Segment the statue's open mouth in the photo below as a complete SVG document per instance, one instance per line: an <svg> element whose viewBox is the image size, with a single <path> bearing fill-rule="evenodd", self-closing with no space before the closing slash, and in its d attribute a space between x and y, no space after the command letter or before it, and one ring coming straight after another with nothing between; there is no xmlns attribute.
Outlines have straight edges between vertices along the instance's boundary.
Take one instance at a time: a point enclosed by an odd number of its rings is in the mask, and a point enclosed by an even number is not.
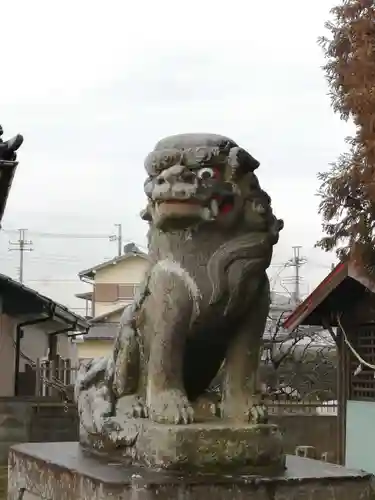
<svg viewBox="0 0 375 500"><path fill-rule="evenodd" d="M154 203L154 222L156 226L162 229L180 229L187 228L194 225L200 221L212 221L223 215L229 214L234 209L234 197L228 197L222 198L215 197L205 201L193 198L181 199L170 199L160 200Z"/></svg>
<svg viewBox="0 0 375 500"><path fill-rule="evenodd" d="M152 217L156 226L160 228L176 229L187 228L193 226L201 221L213 221L220 217L231 213L235 207L237 198L232 186L228 183L222 184L215 183L210 185L202 186L192 185L184 183L180 183L172 186L165 184L156 185L150 193L153 207L153 213Z"/></svg>
<svg viewBox="0 0 375 500"><path fill-rule="evenodd" d="M173 199L161 200L156 203L158 213L159 212L172 212L176 211L182 215L202 214L201 213L203 209L209 210L211 217L214 218L221 214L229 213L234 208L234 200L233 196L227 196L223 197L215 196L208 203L204 203L200 200L192 198L186 199Z"/></svg>
<svg viewBox="0 0 375 500"><path fill-rule="evenodd" d="M159 205L164 203L166 204L173 205L177 204L176 205L184 204L187 205L197 205L201 206L201 203L197 201L199 200L187 199L180 199L182 200L177 199L174 199L170 200L165 200L158 202Z"/></svg>
<svg viewBox="0 0 375 500"><path fill-rule="evenodd" d="M162 217L171 217L175 219L179 218L188 219L202 219L202 212L203 208L202 204L197 201L199 200L187 199L171 199L169 200L163 200L156 202L155 207L155 211L157 216Z"/></svg>

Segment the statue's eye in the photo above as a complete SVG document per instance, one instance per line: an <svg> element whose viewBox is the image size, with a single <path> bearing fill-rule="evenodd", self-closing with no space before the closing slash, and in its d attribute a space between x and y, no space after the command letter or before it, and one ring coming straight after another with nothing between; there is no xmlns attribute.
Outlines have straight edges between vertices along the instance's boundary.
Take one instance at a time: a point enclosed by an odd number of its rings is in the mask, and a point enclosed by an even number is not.
<svg viewBox="0 0 375 500"><path fill-rule="evenodd" d="M211 168L206 167L200 169L197 174L198 178L205 180L208 179L215 177L215 171Z"/></svg>

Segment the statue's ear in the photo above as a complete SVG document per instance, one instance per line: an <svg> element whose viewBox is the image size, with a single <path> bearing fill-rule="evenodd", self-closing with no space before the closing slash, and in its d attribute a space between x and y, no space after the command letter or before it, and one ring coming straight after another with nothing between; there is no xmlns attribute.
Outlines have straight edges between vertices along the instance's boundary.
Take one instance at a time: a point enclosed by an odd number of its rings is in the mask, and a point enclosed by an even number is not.
<svg viewBox="0 0 375 500"><path fill-rule="evenodd" d="M228 163L231 169L232 173L232 179L234 180L241 177L249 172L253 172L258 168L260 164L258 160L257 160L244 149L239 147L234 147L229 150Z"/></svg>
<svg viewBox="0 0 375 500"><path fill-rule="evenodd" d="M0 146L0 160L11 161L16 161L16 151L19 149L23 142L23 136L19 134L5 142L1 141Z"/></svg>

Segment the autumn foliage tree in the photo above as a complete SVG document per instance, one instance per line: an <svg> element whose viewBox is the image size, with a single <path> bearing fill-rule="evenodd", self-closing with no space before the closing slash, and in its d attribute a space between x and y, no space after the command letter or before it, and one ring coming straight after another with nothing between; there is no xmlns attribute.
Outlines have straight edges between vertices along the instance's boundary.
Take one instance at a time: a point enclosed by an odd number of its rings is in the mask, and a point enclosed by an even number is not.
<svg viewBox="0 0 375 500"><path fill-rule="evenodd" d="M333 109L345 120L352 120L356 127L355 135L347 139L349 147L347 153L341 155L327 172L318 174L321 181L319 193L321 198L320 211L323 218L323 230L325 235L316 245L327 251L335 249L341 259L349 256L364 265L371 273L375 273L375 45L375 0L346 0L332 10L332 20L325 25L330 35L319 40L326 56L325 72L329 85Z"/></svg>

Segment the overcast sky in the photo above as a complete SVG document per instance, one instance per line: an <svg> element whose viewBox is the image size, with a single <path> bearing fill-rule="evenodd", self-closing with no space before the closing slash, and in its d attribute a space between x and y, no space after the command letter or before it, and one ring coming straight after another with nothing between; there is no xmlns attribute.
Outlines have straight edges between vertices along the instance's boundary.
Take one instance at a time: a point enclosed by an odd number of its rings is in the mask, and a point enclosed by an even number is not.
<svg viewBox="0 0 375 500"><path fill-rule="evenodd" d="M344 138L351 131L331 110L322 65L324 60L316 38L324 32L324 24L334 3L330 0L315 0L308 4L299 0L261 2L240 0L228 2L192 0L183 3L168 0L129 2L122 0L65 0L59 3L48 0L8 0L1 3L3 43L0 98L1 120L6 135L24 133L25 141L19 155L20 162L3 222L4 229L28 228L34 251L25 255L25 279L27 284L71 306L80 307L72 295L83 288L75 279L77 272L115 254L115 245L104 237L114 230L113 224L122 222L125 239L144 244L146 227L138 215L145 201L142 189L144 180L143 159L161 136L183 132L202 131L229 135L262 162L258 173L261 184L271 195L276 216L285 219L285 228L275 252L274 264L282 263L291 256L291 245L301 245L308 262L303 269L303 291L310 291L324 276L334 258L313 248L320 235L320 218L317 212L317 172L324 169L345 149ZM8 252L8 240L17 236L5 232L0 235L1 272L16 276L18 252ZM102 239L39 237L36 232L100 234Z"/></svg>

